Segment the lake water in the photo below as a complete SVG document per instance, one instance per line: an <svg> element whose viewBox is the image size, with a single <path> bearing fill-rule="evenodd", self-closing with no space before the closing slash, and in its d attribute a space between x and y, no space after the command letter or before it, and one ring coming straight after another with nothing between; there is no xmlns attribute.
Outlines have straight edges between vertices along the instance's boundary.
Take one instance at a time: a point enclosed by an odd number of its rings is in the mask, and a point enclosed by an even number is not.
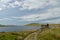
<svg viewBox="0 0 60 40"><path fill-rule="evenodd" d="M36 30L40 28L40 27L31 26L33 27L29 26L18 26L14 27L0 27L0 32L17 32L27 30Z"/></svg>

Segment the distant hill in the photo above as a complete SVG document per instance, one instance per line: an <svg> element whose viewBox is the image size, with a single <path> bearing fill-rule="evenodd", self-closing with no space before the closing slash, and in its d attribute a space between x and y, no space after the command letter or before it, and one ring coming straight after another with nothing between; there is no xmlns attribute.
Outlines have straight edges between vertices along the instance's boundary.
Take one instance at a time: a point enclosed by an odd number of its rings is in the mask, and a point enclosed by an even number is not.
<svg viewBox="0 0 60 40"><path fill-rule="evenodd" d="M32 23L24 25L25 26L41 26L41 24L37 23Z"/></svg>
<svg viewBox="0 0 60 40"><path fill-rule="evenodd" d="M0 24L0 27L17 27L17 25L4 25Z"/></svg>
<svg viewBox="0 0 60 40"><path fill-rule="evenodd" d="M1 25L0 23L0 27L6 27L6 25Z"/></svg>
<svg viewBox="0 0 60 40"><path fill-rule="evenodd" d="M40 26L45 24L34 23L30 23L30 24L23 25L26 26ZM49 24L49 26L60 27L60 24Z"/></svg>
<svg viewBox="0 0 60 40"><path fill-rule="evenodd" d="M60 24L49 24L49 26L51 26L60 27Z"/></svg>

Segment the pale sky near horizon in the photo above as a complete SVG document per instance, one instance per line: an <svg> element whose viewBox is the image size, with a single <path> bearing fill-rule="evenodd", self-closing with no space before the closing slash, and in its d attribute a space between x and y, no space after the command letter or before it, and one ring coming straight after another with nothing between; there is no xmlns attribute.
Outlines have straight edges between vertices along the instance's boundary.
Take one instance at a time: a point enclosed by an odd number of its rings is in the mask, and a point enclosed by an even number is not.
<svg viewBox="0 0 60 40"><path fill-rule="evenodd" d="M31 23L49 23L60 24L60 0L0 0L0 24L6 24L10 25L8 24L13 25L19 25Z"/></svg>

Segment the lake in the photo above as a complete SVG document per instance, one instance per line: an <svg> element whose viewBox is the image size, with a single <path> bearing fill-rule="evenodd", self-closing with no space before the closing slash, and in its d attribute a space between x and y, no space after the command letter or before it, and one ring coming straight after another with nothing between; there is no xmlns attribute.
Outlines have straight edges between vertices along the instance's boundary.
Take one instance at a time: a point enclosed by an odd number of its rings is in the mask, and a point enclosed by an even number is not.
<svg viewBox="0 0 60 40"><path fill-rule="evenodd" d="M40 27L32 26L16 26L14 27L0 27L0 32L16 32L28 30L35 30L40 29Z"/></svg>

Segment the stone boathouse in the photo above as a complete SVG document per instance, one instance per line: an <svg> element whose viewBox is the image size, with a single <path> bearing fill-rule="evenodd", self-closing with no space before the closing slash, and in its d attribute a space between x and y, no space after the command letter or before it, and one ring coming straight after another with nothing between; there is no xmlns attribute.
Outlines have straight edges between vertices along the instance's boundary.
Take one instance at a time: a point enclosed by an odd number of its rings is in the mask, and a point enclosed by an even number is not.
<svg viewBox="0 0 60 40"><path fill-rule="evenodd" d="M45 24L47 25L41 25L41 29L49 28L49 24Z"/></svg>

